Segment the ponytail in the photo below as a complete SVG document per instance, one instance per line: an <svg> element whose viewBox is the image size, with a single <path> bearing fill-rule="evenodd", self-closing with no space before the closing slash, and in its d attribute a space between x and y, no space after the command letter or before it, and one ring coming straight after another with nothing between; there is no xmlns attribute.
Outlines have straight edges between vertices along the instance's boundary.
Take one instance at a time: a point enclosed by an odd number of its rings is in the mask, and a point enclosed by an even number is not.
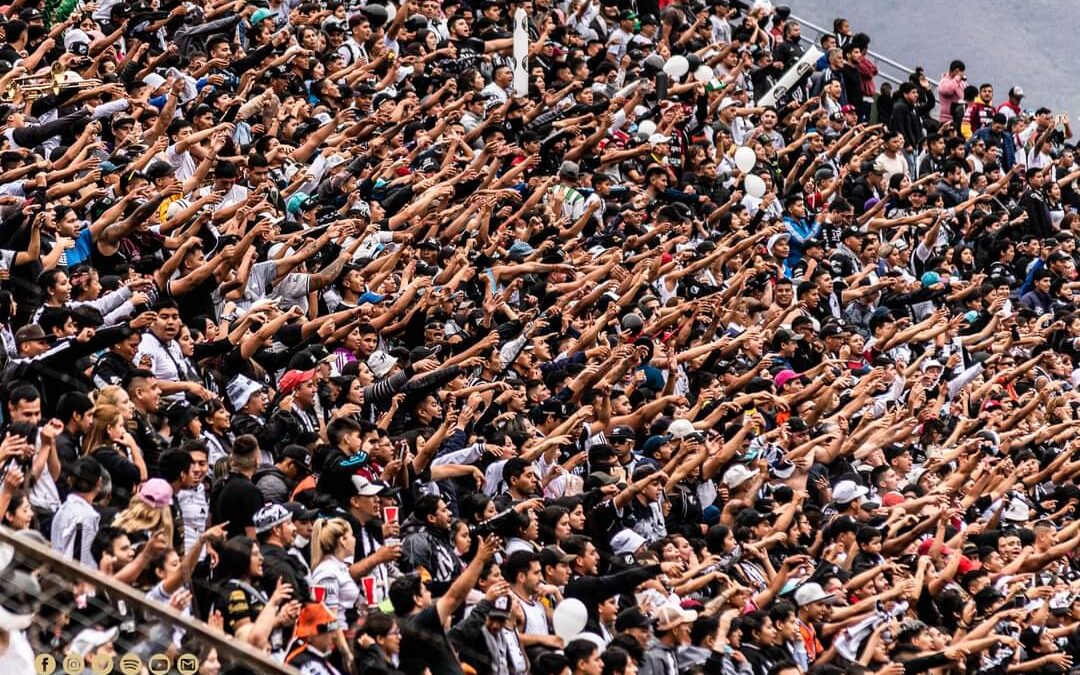
<svg viewBox="0 0 1080 675"><path fill-rule="evenodd" d="M313 526L311 545L311 569L314 570L321 561L324 556L321 544L324 525L328 521L324 519L317 519Z"/></svg>
<svg viewBox="0 0 1080 675"><path fill-rule="evenodd" d="M330 519L318 519L314 524L311 543L311 568L314 569L326 557L334 554L339 546L342 538L352 530L348 522L341 518L332 518Z"/></svg>

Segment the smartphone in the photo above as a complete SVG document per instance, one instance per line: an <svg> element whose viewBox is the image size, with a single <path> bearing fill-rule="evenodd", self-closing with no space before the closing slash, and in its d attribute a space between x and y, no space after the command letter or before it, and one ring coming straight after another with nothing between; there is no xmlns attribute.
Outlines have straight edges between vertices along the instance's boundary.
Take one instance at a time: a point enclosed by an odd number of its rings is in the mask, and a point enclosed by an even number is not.
<svg viewBox="0 0 1080 675"><path fill-rule="evenodd" d="M236 119L241 107L241 103L235 103L228 108L226 112L221 121L231 123L235 122Z"/></svg>
<svg viewBox="0 0 1080 675"><path fill-rule="evenodd" d="M317 238L327 231L330 226L329 222L328 224L318 226L305 230L303 234L305 238Z"/></svg>

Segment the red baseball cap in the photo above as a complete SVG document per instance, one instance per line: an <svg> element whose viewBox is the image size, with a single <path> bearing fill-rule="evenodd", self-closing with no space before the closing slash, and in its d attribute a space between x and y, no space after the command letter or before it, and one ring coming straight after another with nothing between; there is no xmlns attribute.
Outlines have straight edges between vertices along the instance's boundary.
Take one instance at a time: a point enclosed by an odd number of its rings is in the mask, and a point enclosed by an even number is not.
<svg viewBox="0 0 1080 675"><path fill-rule="evenodd" d="M883 494L882 501L883 506L891 508L892 507L904 503L906 500L903 494L894 491Z"/></svg>
<svg viewBox="0 0 1080 675"><path fill-rule="evenodd" d="M981 569L983 563L972 560L966 556L961 555L957 570L959 574L965 574L971 571Z"/></svg>
<svg viewBox="0 0 1080 675"><path fill-rule="evenodd" d="M930 538L923 541L919 546L918 551L918 555L922 556L928 554L934 542L934 538ZM943 546L939 550L940 553L947 556L954 553L953 549Z"/></svg>
<svg viewBox="0 0 1080 675"><path fill-rule="evenodd" d="M287 395L291 393L301 384L314 378L316 373L315 369L305 371L295 370L289 370L282 378L279 383L278 387L280 394Z"/></svg>

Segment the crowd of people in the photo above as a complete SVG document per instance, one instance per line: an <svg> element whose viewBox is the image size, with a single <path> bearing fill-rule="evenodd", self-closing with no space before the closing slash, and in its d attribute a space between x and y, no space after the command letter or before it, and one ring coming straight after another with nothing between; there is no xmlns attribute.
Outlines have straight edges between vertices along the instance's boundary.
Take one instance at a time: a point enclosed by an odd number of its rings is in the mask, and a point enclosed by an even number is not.
<svg viewBox="0 0 1080 675"><path fill-rule="evenodd" d="M1080 654L1080 454L1080 334L1077 164L1068 113L1031 106L1017 83L969 82L959 59L934 83L921 68L895 87L878 74L866 36L842 18L811 47L788 7L724 0L403 0L386 4L304 0L16 0L0 11L0 517L5 528L206 625L208 631L310 675L542 675L1067 674ZM205 638L0 548L0 672L29 674L39 653L95 658L132 653L196 654L201 674L261 672ZM525 13L527 62L515 61L515 13ZM809 75L781 81L809 58Z"/></svg>

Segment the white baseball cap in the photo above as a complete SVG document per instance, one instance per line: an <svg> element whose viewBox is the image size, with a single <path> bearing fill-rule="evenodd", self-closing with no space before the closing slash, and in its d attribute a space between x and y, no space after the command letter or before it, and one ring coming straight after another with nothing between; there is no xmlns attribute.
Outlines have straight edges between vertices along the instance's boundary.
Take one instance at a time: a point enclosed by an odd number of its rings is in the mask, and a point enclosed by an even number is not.
<svg viewBox="0 0 1080 675"><path fill-rule="evenodd" d="M76 635L71 644L71 651L81 656L86 657L97 649L116 639L118 632L118 628L114 628L104 631L88 628L81 631Z"/></svg>
<svg viewBox="0 0 1080 675"><path fill-rule="evenodd" d="M367 364L374 375L378 378L384 378L397 363L397 359L381 349L371 354L367 360Z"/></svg>
<svg viewBox="0 0 1080 675"><path fill-rule="evenodd" d="M803 584L795 590L794 597L796 603L800 608L814 603L828 600L834 597L835 594L825 592L823 588L819 583L813 582L808 582Z"/></svg>
<svg viewBox="0 0 1080 675"><path fill-rule="evenodd" d="M630 529L623 529L615 534L612 538L611 543L612 551L617 555L622 555L631 554L638 550L646 541L644 537Z"/></svg>
<svg viewBox="0 0 1080 675"><path fill-rule="evenodd" d="M731 489L736 488L756 476L761 472L757 469L750 469L742 464L734 464L723 473L722 481L724 485Z"/></svg>
<svg viewBox="0 0 1080 675"><path fill-rule="evenodd" d="M837 483L832 490L834 503L843 504L848 504L868 494L869 490L864 486L858 484L850 480L844 480Z"/></svg>
<svg viewBox="0 0 1080 675"><path fill-rule="evenodd" d="M668 426L667 431L671 438L676 440L681 439L695 431L693 424L691 421L684 419L676 419Z"/></svg>

